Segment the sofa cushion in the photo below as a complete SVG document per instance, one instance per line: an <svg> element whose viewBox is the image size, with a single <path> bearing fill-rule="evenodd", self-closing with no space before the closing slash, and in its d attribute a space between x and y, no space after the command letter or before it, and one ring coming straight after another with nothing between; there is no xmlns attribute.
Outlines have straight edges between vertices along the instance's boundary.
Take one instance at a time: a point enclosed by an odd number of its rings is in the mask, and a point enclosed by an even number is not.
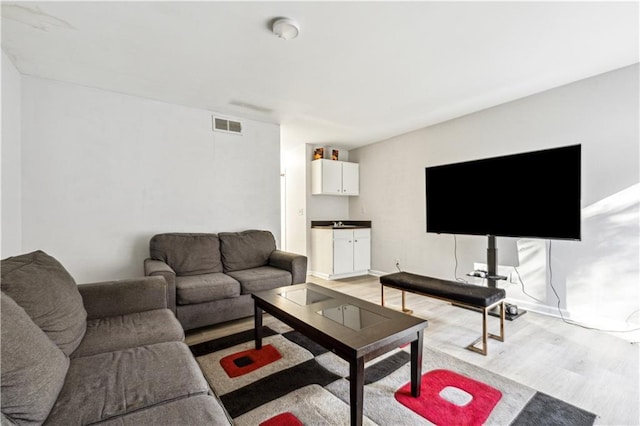
<svg viewBox="0 0 640 426"><path fill-rule="evenodd" d="M191 397L177 400L147 408L119 417L103 422L98 423L99 425L110 426L167 425L202 425L213 426L230 425L231 423L225 411L214 396L207 395L198 395Z"/></svg>
<svg viewBox="0 0 640 426"><path fill-rule="evenodd" d="M244 232L230 233L219 233L220 247L224 271L234 271L258 267L267 265L269 257L276 248L275 240L271 232L267 231L253 230L242 231Z"/></svg>
<svg viewBox="0 0 640 426"><path fill-rule="evenodd" d="M242 294L254 293L259 291L271 289L283 286L291 285L292 281L291 273L290 272L269 266L264 266L262 267L255 268L239 271L229 272L228 274L240 282L242 289Z"/></svg>
<svg viewBox="0 0 640 426"><path fill-rule="evenodd" d="M184 331L172 312L166 308L141 312L90 320L87 323L87 331L79 347L71 356L74 358L125 349L157 343L176 341L184 341Z"/></svg>
<svg viewBox="0 0 640 426"><path fill-rule="evenodd" d="M175 272L179 276L185 276L196 275L219 272L223 271L220 252L220 244L218 238L215 234L201 233L165 233L153 236L150 241L150 255L152 259L163 261L169 265Z"/></svg>
<svg viewBox="0 0 640 426"><path fill-rule="evenodd" d="M45 424L59 425L86 424L103 421L148 407L165 403L192 395L209 393L209 387L189 349L183 342L168 342L72 359L64 385L56 402Z"/></svg>
<svg viewBox="0 0 640 426"><path fill-rule="evenodd" d="M54 404L63 385L69 365L69 359L65 355L11 298L4 293L0 296L1 334L1 366L0 393L2 413L10 420L19 424L41 424L47 417Z"/></svg>
<svg viewBox="0 0 640 426"><path fill-rule="evenodd" d="M37 251L27 254L8 258L1 261L1 285L2 291L9 295L16 303L24 309L31 318L66 355L71 354L80 343L85 333L87 313L84 308L82 299L74 279L56 259L41 251Z"/></svg>
<svg viewBox="0 0 640 426"><path fill-rule="evenodd" d="M176 285L177 301L178 305L194 304L235 297L239 296L241 292L240 283L228 275L221 273L211 273L202 275L194 276L176 277Z"/></svg>
<svg viewBox="0 0 640 426"><path fill-rule="evenodd" d="M5 426L9 426L18 425L3 413L1 412L0 412L0 425Z"/></svg>

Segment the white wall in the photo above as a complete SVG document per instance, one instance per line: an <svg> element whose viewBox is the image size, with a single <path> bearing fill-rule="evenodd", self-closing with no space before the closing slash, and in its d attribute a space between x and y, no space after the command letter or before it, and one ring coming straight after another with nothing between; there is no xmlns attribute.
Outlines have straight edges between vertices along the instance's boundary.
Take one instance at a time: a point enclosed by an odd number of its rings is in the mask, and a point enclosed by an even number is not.
<svg viewBox="0 0 640 426"><path fill-rule="evenodd" d="M280 187L279 126L242 119L244 136L215 133L211 130L211 112L58 82L29 77L23 77L22 154L22 251L42 249L59 258L79 283L142 275L143 259L148 256L148 241L153 234L163 232L207 232L236 231L250 228L271 230L280 242Z"/></svg>
<svg viewBox="0 0 640 426"><path fill-rule="evenodd" d="M21 154L21 76L7 55L2 51L2 120L1 124L2 130L1 161L1 226L0 230L1 238L0 258L4 258L21 253Z"/></svg>
<svg viewBox="0 0 640 426"><path fill-rule="evenodd" d="M285 234L286 238L285 249L294 253L307 254L306 223L307 223L306 196L306 152L305 145L301 144L288 147L283 155L283 163L285 171L285 181L286 191L284 195L285 199L286 230Z"/></svg>
<svg viewBox="0 0 640 426"><path fill-rule="evenodd" d="M435 235L425 233L424 167L429 166L582 143L582 176L583 238L581 242L552 242L552 259L553 281L563 299L561 305L590 318L600 315L622 320L638 308L640 277L638 239L640 233L638 219L639 145L638 64L588 79L351 151L351 160L360 163L360 196L350 199L350 219L368 218L373 221L372 269L387 272L394 271L394 258L400 258L404 270L450 279L454 277L454 243L452 235ZM473 270L473 262L486 262L486 237L458 236L458 276ZM510 181L517 181L517 176L504 176L504 181L497 184L493 191L500 205L517 215L519 210L528 208L526 194L518 194L511 189ZM498 238L499 264L524 266L518 256L515 238ZM502 283L511 298L536 303L522 294L518 285ZM480 202L460 199L460 207L472 214L475 209L488 208ZM596 209L588 206L616 204ZM478 188L478 196L485 196L483 188Z"/></svg>

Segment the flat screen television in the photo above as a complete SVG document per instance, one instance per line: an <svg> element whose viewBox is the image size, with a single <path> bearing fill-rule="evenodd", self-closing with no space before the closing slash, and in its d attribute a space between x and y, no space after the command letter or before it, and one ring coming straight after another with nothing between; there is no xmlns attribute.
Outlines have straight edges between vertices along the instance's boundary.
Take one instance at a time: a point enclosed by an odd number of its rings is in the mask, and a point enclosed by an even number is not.
<svg viewBox="0 0 640 426"><path fill-rule="evenodd" d="M426 168L426 230L430 233L437 233L577 240L581 239L581 145L563 147Z"/></svg>

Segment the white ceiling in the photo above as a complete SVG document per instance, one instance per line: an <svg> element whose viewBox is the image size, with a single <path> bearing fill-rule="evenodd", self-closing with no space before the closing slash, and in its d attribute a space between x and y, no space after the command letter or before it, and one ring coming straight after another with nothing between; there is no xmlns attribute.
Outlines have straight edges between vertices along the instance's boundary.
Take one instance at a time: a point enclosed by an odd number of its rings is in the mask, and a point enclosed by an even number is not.
<svg viewBox="0 0 640 426"><path fill-rule="evenodd" d="M282 124L284 142L326 144L349 149L635 63L639 62L638 1L625 2L143 2L2 2L2 48L23 74L59 80L213 111L235 117L245 117ZM270 24L275 17L289 17L298 20L302 31L298 39L285 41L271 34Z"/></svg>

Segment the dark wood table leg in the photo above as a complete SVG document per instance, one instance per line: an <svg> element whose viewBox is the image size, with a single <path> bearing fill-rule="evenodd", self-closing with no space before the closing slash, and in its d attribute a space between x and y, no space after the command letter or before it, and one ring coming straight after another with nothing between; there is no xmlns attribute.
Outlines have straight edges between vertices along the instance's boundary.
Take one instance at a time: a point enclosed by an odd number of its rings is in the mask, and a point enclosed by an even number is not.
<svg viewBox="0 0 640 426"><path fill-rule="evenodd" d="M262 322L263 316L263 312L261 308L257 306L257 304L254 300L254 326L255 348L258 350L262 348L263 326Z"/></svg>
<svg viewBox="0 0 640 426"><path fill-rule="evenodd" d="M362 425L363 419L363 399L364 377L364 358L357 358L357 359L350 361L350 404L351 426L358 426Z"/></svg>
<svg viewBox="0 0 640 426"><path fill-rule="evenodd" d="M411 393L414 398L420 396L422 363L423 337L423 330L420 330L417 334L417 339L411 343Z"/></svg>

